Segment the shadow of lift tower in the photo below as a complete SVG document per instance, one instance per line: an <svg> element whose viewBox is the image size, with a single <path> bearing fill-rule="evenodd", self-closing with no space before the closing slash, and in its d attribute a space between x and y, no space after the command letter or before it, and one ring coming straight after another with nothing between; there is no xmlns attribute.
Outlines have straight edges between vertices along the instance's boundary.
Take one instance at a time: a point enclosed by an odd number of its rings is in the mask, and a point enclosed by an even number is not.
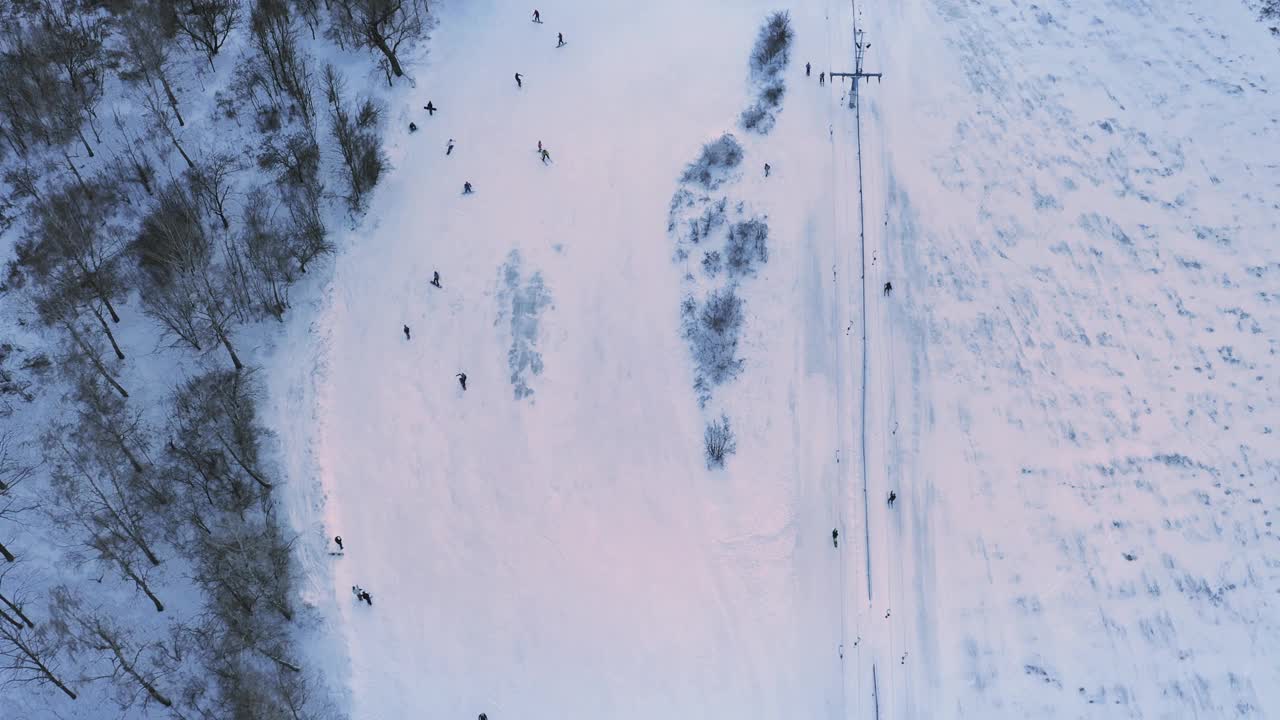
<svg viewBox="0 0 1280 720"><path fill-rule="evenodd" d="M849 95L849 109L856 108L858 96L859 80L874 78L880 83L883 74L879 72L870 73L864 72L863 63L865 51L870 47L870 43L864 40L864 31L855 29L855 72L830 72L831 77L851 78L853 83L852 91Z"/></svg>

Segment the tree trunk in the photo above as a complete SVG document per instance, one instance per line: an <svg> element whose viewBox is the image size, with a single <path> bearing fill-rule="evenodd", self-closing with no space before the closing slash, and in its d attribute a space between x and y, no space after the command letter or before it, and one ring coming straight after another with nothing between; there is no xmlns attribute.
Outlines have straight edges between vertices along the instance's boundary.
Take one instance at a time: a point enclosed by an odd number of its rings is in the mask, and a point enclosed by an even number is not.
<svg viewBox="0 0 1280 720"><path fill-rule="evenodd" d="M92 149L84 135L81 128L77 127L77 134L88 154L90 158L93 158L95 155Z"/></svg>
<svg viewBox="0 0 1280 720"><path fill-rule="evenodd" d="M76 179L81 188L87 191L87 187L83 179L75 165L64 148L63 154L69 170Z"/></svg>
<svg viewBox="0 0 1280 720"><path fill-rule="evenodd" d="M179 142L175 134L170 133L171 140L173 144L188 165L190 169L195 169L196 166Z"/></svg>
<svg viewBox="0 0 1280 720"><path fill-rule="evenodd" d="M4 555L3 556L7 562L15 562L16 558L2 542L0 542L0 555Z"/></svg>
<svg viewBox="0 0 1280 720"><path fill-rule="evenodd" d="M106 334L118 359L125 360L125 355L119 346L109 326L99 310L95 307L92 308L93 313L100 323L102 328Z"/></svg>
<svg viewBox="0 0 1280 720"><path fill-rule="evenodd" d="M43 678L57 687L73 700L77 699L77 695L70 689L41 661L33 650L19 639L15 638L13 641L14 646L21 652L23 657L35 667Z"/></svg>
<svg viewBox="0 0 1280 720"><path fill-rule="evenodd" d="M384 38L378 33L371 30L368 34L374 44L386 57L391 67L393 74L397 77L403 76L403 71L393 50L387 44Z"/></svg>
<svg viewBox="0 0 1280 720"><path fill-rule="evenodd" d="M226 450L233 458L240 467L247 473L263 488L267 490L273 489L273 485L262 478L259 474L249 467L233 449L231 445L222 437L221 433L218 433L218 438Z"/></svg>
<svg viewBox="0 0 1280 720"><path fill-rule="evenodd" d="M265 651L258 649L261 654L270 660L294 672L301 672L302 668L301 667Z"/></svg>
<svg viewBox="0 0 1280 720"><path fill-rule="evenodd" d="M153 603L158 612L164 612L164 605L154 594L144 580L133 571L132 567L125 563L117 561L118 563L129 579L133 580L138 587L142 590Z"/></svg>
<svg viewBox="0 0 1280 720"><path fill-rule="evenodd" d="M119 445L123 453L126 457L131 466L136 473L142 473L144 468L133 453L128 447L123 439L118 439Z"/></svg>
<svg viewBox="0 0 1280 720"><path fill-rule="evenodd" d="M6 613L2 610L0 610L0 619L10 623L19 630L23 628L23 624Z"/></svg>
<svg viewBox="0 0 1280 720"><path fill-rule="evenodd" d="M22 612L23 611L11 601L1 594L0 595L0 602L3 602L14 613L26 623L27 627L34 628L35 626L34 622Z"/></svg>
<svg viewBox="0 0 1280 720"><path fill-rule="evenodd" d="M169 103L179 123L180 127L185 127L185 122L178 107L178 101L166 76L162 70L159 74L161 82Z"/></svg>
<svg viewBox="0 0 1280 720"><path fill-rule="evenodd" d="M219 329L217 335L230 355L233 362L234 367L237 372L243 370L243 365L225 333Z"/></svg>
<svg viewBox="0 0 1280 720"><path fill-rule="evenodd" d="M72 324L64 321L64 326L68 331L81 350L106 381L124 398L128 398L129 394L108 372L102 362L74 328Z"/></svg>
<svg viewBox="0 0 1280 720"><path fill-rule="evenodd" d="M120 323L120 318L117 313L112 304L105 293L95 287L99 299L107 309L112 319L113 323Z"/></svg>
<svg viewBox="0 0 1280 720"><path fill-rule="evenodd" d="M118 643L104 637L103 640L108 643L108 647L112 650L120 667L142 687L157 702L166 707L172 707L172 702L162 694L149 682L136 671L133 666L120 650Z"/></svg>

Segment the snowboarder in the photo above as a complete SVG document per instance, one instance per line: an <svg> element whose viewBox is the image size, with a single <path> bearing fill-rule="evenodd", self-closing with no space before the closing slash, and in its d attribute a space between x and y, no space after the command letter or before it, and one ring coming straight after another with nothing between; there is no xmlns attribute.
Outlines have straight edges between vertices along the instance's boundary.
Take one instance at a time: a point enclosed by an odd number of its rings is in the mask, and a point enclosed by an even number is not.
<svg viewBox="0 0 1280 720"><path fill-rule="evenodd" d="M467 390L466 389L467 376L466 373L459 373L455 376L459 381L463 391Z"/></svg>
<svg viewBox="0 0 1280 720"><path fill-rule="evenodd" d="M425 107L424 105L424 109L428 111L429 115L433 117L434 113L436 109L432 102L430 100Z"/></svg>
<svg viewBox="0 0 1280 720"><path fill-rule="evenodd" d="M371 608L372 604L371 595L366 591L362 590L359 598L357 599L364 600Z"/></svg>
<svg viewBox="0 0 1280 720"><path fill-rule="evenodd" d="M888 498L888 505L891 509L896 499L896 491L890 491Z"/></svg>
<svg viewBox="0 0 1280 720"><path fill-rule="evenodd" d="M403 331L407 341L411 339L409 326L406 323L403 327Z"/></svg>
<svg viewBox="0 0 1280 720"><path fill-rule="evenodd" d="M518 72L513 75L517 84L518 88L522 88L522 75Z"/></svg>
<svg viewBox="0 0 1280 720"><path fill-rule="evenodd" d="M415 123L411 122L409 125L409 130L411 133L416 131L418 129Z"/></svg>
<svg viewBox="0 0 1280 720"><path fill-rule="evenodd" d="M440 276L438 271L433 271L433 278L430 282L430 284L438 288L442 288L440 281Z"/></svg>
<svg viewBox="0 0 1280 720"><path fill-rule="evenodd" d="M768 163L764 163L764 174L766 178L770 176L771 169L771 165Z"/></svg>
<svg viewBox="0 0 1280 720"><path fill-rule="evenodd" d="M558 33L558 43L556 47L559 48L565 46L566 44L563 37L563 33Z"/></svg>
<svg viewBox="0 0 1280 720"><path fill-rule="evenodd" d="M472 194L473 192L472 186L470 182L464 182L463 194Z"/></svg>
<svg viewBox="0 0 1280 720"><path fill-rule="evenodd" d="M344 551L344 547L342 538L339 534L339 536L335 536L334 540L340 551Z"/></svg>
<svg viewBox="0 0 1280 720"><path fill-rule="evenodd" d="M541 152L541 157L543 164L549 163L550 159L549 150L543 149L539 152Z"/></svg>
<svg viewBox="0 0 1280 720"><path fill-rule="evenodd" d="M810 63L806 62L805 68L806 72L806 77L808 77L812 74L810 73L811 67Z"/></svg>
<svg viewBox="0 0 1280 720"><path fill-rule="evenodd" d="M819 78L819 82L820 86L825 84L825 72L820 72Z"/></svg>
<svg viewBox="0 0 1280 720"><path fill-rule="evenodd" d="M533 15L532 22L541 24L542 22L539 11L537 9L533 9ZM481 720L485 720L482 713Z"/></svg>
<svg viewBox="0 0 1280 720"><path fill-rule="evenodd" d="M883 288L883 293L885 296L889 296L893 288L891 282L885 282Z"/></svg>
<svg viewBox="0 0 1280 720"><path fill-rule="evenodd" d="M454 139L449 139L446 151L446 156L450 155L454 147Z"/></svg>
<svg viewBox="0 0 1280 720"><path fill-rule="evenodd" d="M543 150L543 145L542 141L539 140L537 143L537 149L540 154Z"/></svg>
<svg viewBox="0 0 1280 720"><path fill-rule="evenodd" d="M480 713L478 717L478 720L488 720L486 714L484 713Z"/></svg>
<svg viewBox="0 0 1280 720"><path fill-rule="evenodd" d="M363 593L363 590L357 585L352 585L352 591L358 601L360 600Z"/></svg>
<svg viewBox="0 0 1280 720"><path fill-rule="evenodd" d="M833 546L838 548L838 529L833 528L832 533Z"/></svg>

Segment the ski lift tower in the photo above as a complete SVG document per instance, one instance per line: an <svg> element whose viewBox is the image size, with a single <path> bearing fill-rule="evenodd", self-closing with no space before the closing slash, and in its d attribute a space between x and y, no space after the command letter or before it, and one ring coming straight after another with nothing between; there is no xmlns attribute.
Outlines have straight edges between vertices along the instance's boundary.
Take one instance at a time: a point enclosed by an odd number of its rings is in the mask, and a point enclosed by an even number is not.
<svg viewBox="0 0 1280 720"><path fill-rule="evenodd" d="M858 96L859 80L874 78L880 83L883 74L879 72L865 72L863 64L865 52L870 47L870 43L864 40L864 30L858 29L855 33L855 69L853 73L843 72L834 72L830 73L832 77L844 77L851 78L853 83L852 91L849 96L850 100L849 105L851 109L856 107Z"/></svg>

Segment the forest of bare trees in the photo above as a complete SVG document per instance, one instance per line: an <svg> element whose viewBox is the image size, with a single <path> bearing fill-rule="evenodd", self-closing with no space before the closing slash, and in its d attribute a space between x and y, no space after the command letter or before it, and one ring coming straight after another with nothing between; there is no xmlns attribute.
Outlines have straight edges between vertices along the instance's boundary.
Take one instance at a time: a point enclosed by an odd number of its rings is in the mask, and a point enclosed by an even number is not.
<svg viewBox="0 0 1280 720"><path fill-rule="evenodd" d="M363 52L371 60L370 75L390 81L405 74L406 54L430 25L426 0L34 0L0 6L0 233L13 233L15 250L0 288L0 301L22 308L40 325L55 372L44 373L40 393L23 391L23 403L42 394L57 411L32 422L9 422L0 411L0 686L24 687L53 703L97 698L132 716L190 718L340 718L319 671L298 654L296 639L308 610L297 598L292 529L280 515L273 435L258 418L262 395L243 336L288 316L291 286L334 249L328 227L362 211L385 171L381 106L371 96L350 97L347 81L333 64L318 62L313 52Z"/></svg>

